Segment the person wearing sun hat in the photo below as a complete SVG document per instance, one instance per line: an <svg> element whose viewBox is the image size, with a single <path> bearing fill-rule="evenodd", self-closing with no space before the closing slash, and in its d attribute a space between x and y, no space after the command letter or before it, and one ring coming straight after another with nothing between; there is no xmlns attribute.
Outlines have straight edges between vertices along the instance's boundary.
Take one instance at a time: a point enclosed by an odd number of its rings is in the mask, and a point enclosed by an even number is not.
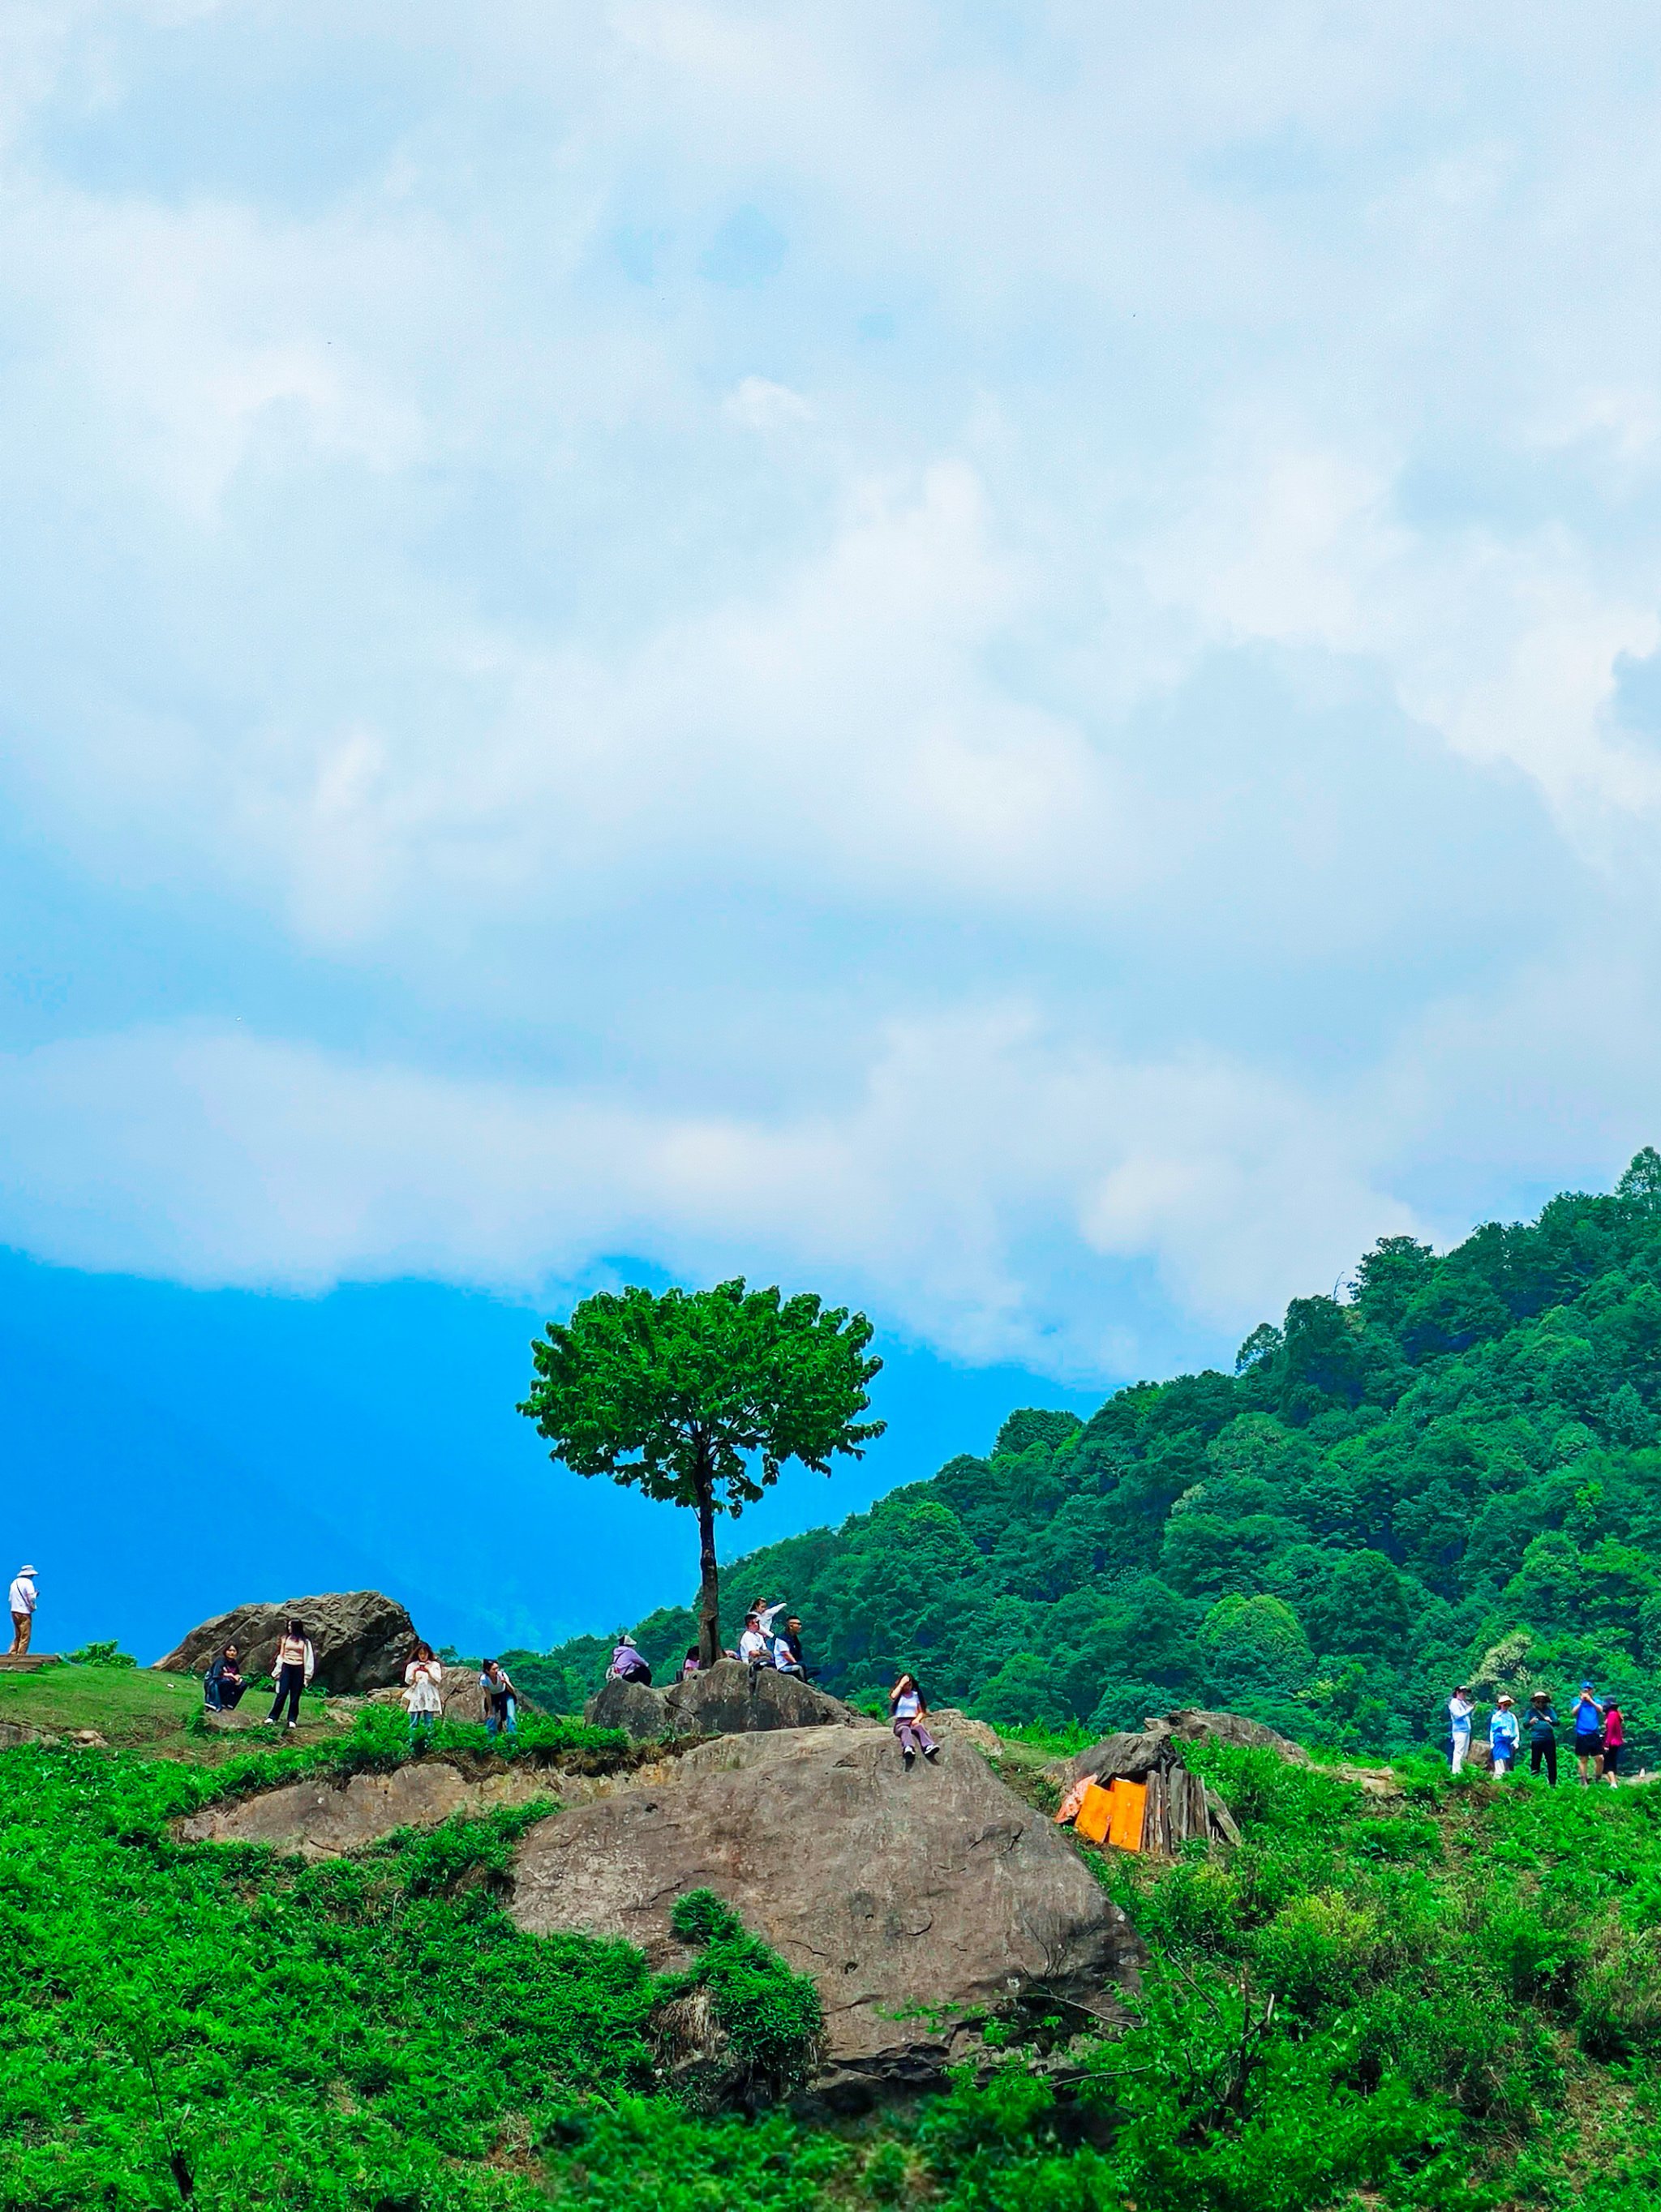
<svg viewBox="0 0 1661 2212"><path fill-rule="evenodd" d="M1504 1778L1516 1760L1520 1741L1520 1723L1514 1708L1514 1700L1509 1692L1501 1692L1490 1719L1489 1730L1493 1771L1495 1779Z"/></svg>
<svg viewBox="0 0 1661 2212"><path fill-rule="evenodd" d="M38 1571L32 1565L25 1564L10 1584L9 1601L13 1629L13 1637L9 1656L20 1656L27 1653L30 1645L33 1619L37 1602L34 1578Z"/></svg>

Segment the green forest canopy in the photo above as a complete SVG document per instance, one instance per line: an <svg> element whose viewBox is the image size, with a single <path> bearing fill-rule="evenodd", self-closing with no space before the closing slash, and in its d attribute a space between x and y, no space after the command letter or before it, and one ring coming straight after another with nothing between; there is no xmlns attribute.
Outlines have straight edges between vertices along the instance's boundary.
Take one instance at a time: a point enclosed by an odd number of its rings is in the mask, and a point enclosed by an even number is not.
<svg viewBox="0 0 1661 2212"><path fill-rule="evenodd" d="M1585 1674L1620 1694L1637 1758L1661 1763L1661 1156L1646 1147L1609 1195L1560 1195L1530 1224L1486 1224L1444 1256L1408 1237L1384 1237L1359 1265L1348 1299L1305 1297L1246 1338L1232 1375L1209 1370L1120 1389L1090 1419L1031 1408L1011 1413L988 1457L961 1456L842 1524L766 1547L725 1571L728 1642L751 1596L788 1597L824 1687L860 1698L914 1666L931 1696L1001 1723L1077 1722L1099 1732L1184 1702L1223 1705L1352 1753L1439 1742L1451 1686L1573 1689ZM575 1710L603 1675L610 1640L582 1637L541 1657L517 1655L515 1673L558 1708ZM637 1625L636 1640L660 1668L696 1638L691 1610L667 1607Z"/></svg>

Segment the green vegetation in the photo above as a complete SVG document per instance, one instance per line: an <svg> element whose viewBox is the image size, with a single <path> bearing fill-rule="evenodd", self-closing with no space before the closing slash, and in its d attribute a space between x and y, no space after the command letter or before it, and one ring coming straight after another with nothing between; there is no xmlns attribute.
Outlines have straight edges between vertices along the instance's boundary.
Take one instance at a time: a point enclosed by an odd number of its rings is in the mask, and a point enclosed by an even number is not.
<svg viewBox="0 0 1661 2212"><path fill-rule="evenodd" d="M200 1680L138 1668L125 1669L64 1662L32 1674L0 1674L0 1720L53 1733L82 1729L94 1729L113 1744L167 1744L181 1750L188 1746L187 1729L203 1705Z"/></svg>
<svg viewBox="0 0 1661 2212"><path fill-rule="evenodd" d="M1354 1755L1439 1747L1451 1687L1571 1690L1585 1673L1621 1697L1632 1764L1661 1765L1661 1158L1646 1150L1609 1196L1560 1196L1530 1225L1487 1224L1442 1258L1407 1237L1384 1238L1359 1266L1349 1298L1303 1297L1245 1340L1235 1374L1208 1372L1122 1389L1090 1419L1037 1409L1011 1415L988 1458L964 1456L843 1524L770 1547L728 1570L728 1586L789 1599L825 1686L855 1698L916 1666L934 1703L961 1703L994 1723L1080 1722L1096 1734L1184 1702L1227 1705ZM598 1639L580 1639L541 1659L514 1655L515 1677L569 1710L593 1688L605 1662ZM689 1642L690 1613L670 1607L640 1624L636 1637L654 1665Z"/></svg>
<svg viewBox="0 0 1661 2212"><path fill-rule="evenodd" d="M601 1474L697 1512L701 1539L697 1638L706 1663L720 1656L719 1583L715 1529L717 1513L736 1517L774 1483L788 1459L826 1474L833 1455L861 1455L861 1446L884 1431L882 1421L861 1421L880 1360L866 1356L873 1329L864 1316L826 1309L811 1294L782 1300L777 1288L750 1291L740 1279L702 1292L639 1289L594 1294L532 1345L537 1377L520 1412L533 1419L556 1457L582 1476Z"/></svg>
<svg viewBox="0 0 1661 2212"><path fill-rule="evenodd" d="M1641 2212L1661 2184L1661 1792L1558 1790L1451 1778L1431 1760L1408 1766L1385 1802L1327 1771L1217 1747L1194 1753L1241 1818L1244 1844L1163 1866L1093 1851L1088 1860L1147 1936L1153 1964L1124 2034L1044 2049L1013 2039L983 2078L855 2127L709 2110L713 2096L764 2106L809 2069L819 2027L819 1998L707 1891L678 1900L675 1923L697 1955L685 1973L656 1978L624 1943L520 1934L496 1902L514 1839L548 1809L537 1804L395 1836L358 1859L311 1866L255 1846L180 1845L170 1821L220 1796L312 1769L399 1755L378 1712L341 1742L257 1750L216 1771L149 1754L27 1748L0 1754L0 2212L319 2207L326 2212L713 2212L732 2203L788 2212L912 2203L956 2212L1311 2212L1324 2205L1486 2212L1523 2204ZM616 1739L575 1727L567 1748L622 1756Z"/></svg>

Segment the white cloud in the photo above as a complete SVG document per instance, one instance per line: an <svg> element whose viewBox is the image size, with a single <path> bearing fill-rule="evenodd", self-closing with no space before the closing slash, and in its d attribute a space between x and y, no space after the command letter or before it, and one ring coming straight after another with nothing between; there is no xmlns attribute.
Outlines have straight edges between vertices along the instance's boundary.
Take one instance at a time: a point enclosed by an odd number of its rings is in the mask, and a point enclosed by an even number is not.
<svg viewBox="0 0 1661 2212"><path fill-rule="evenodd" d="M563 16L514 0L465 26L434 0L255 11L20 6L0 29L0 275L14 309L0 349L0 485L9 509L0 776L21 851L121 944L129 912L167 943L6 1065L16 1152L1 1231L56 1256L284 1283L407 1267L493 1281L581 1269L625 1245L677 1267L822 1267L955 1348L1079 1362L1133 1356L1132 1299L1223 1330L1335 1273L1380 1230L1460 1217L1444 1160L1485 1191L1626 1142L1649 1072L1574 1029L1570 1061L1604 1071L1596 1117L1536 1071L1536 1039L1581 997L1590 933L1618 933L1629 1009L1652 987L1657 758L1608 714L1616 665L1658 649L1660 384L1643 286L1661 228L1661 168L1645 72L1657 27L1626 0L1598 12L1202 7L1123 21L1058 0L1011 19L858 0L814 15L713 0ZM741 284L711 281L711 250L740 216L770 244ZM1510 1170L1478 1164L1496 1120Z"/></svg>
<svg viewBox="0 0 1661 2212"><path fill-rule="evenodd" d="M788 386L760 376L750 375L741 380L722 404L727 417L746 428L764 433L812 421L813 410L802 396Z"/></svg>
<svg viewBox="0 0 1661 2212"><path fill-rule="evenodd" d="M896 1029L873 1043L856 1091L833 1108L775 1118L653 1111L591 1089L455 1080L234 1033L149 1031L49 1046L0 1062L6 1230L46 1256L71 1265L173 1275L192 1282L302 1289L413 1273L515 1290L575 1278L601 1253L629 1254L704 1279L733 1267L851 1287L903 1326L971 1358L1010 1357L1085 1373L1135 1346L1105 1279L1091 1281L1092 1254L1152 1262L1172 1294L1226 1330L1271 1304L1286 1267L1321 1276L1346 1263L1370 1231L1409 1224L1410 1215L1370 1183L1352 1109L1315 1103L1216 1057L1163 1065L1124 1063L1044 1034L1028 1015L995 1012Z"/></svg>

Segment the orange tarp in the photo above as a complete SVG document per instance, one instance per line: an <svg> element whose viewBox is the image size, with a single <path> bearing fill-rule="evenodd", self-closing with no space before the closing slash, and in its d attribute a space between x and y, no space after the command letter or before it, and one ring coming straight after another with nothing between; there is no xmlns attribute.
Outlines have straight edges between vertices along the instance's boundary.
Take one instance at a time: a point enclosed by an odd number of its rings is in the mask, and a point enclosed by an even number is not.
<svg viewBox="0 0 1661 2212"><path fill-rule="evenodd" d="M1086 1841L1099 1844L1106 1839L1116 1808L1112 1793L1092 1782L1086 1787L1074 1821L1075 1833Z"/></svg>
<svg viewBox="0 0 1661 2212"><path fill-rule="evenodd" d="M1107 1841L1117 1848L1140 1852L1142 1845L1147 1785L1120 1778L1114 1780L1109 1793L1111 1802L1111 1814L1107 1835Z"/></svg>

